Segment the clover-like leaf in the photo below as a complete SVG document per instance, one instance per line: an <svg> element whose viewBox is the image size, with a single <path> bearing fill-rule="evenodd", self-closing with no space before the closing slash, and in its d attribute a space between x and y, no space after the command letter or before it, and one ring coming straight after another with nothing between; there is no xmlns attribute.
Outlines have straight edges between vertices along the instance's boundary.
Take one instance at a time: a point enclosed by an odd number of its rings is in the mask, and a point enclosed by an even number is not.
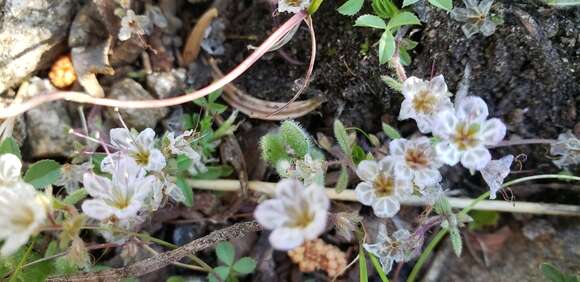
<svg viewBox="0 0 580 282"><path fill-rule="evenodd" d="M231 265L234 263L235 251L233 244L227 241L223 241L225 242L220 242L216 247L215 251L218 258L221 261L227 265Z"/></svg>
<svg viewBox="0 0 580 282"><path fill-rule="evenodd" d="M57 181L60 176L61 172L61 165L53 160L41 160L31 165L27 171L24 177L24 181L32 185L36 188L41 188L45 186L53 184Z"/></svg>
<svg viewBox="0 0 580 282"><path fill-rule="evenodd" d="M243 275L251 273L255 270L257 262L252 258L248 257L244 257L234 263L233 268L233 270L238 273Z"/></svg>

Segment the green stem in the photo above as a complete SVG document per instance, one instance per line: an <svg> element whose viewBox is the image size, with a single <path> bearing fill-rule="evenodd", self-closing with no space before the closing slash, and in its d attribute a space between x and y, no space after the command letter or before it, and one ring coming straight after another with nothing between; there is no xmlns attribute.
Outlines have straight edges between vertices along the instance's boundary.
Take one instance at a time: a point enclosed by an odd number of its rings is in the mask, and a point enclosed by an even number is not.
<svg viewBox="0 0 580 282"><path fill-rule="evenodd" d="M20 260L14 270L13 273L8 281L9 282L15 282L18 277L18 275L27 259L31 252L34 244L35 240L32 240L32 241Z"/></svg>
<svg viewBox="0 0 580 282"><path fill-rule="evenodd" d="M407 282L415 281L417 275L424 264L434 249L443 238L449 231L446 229L441 229L435 236L429 244L422 253L417 262L413 268L407 280ZM580 177L567 175L549 174L540 175L525 177L517 179L507 182L502 185L502 188L506 188L515 184L533 180L544 179L552 179L565 180L580 181ZM466 207L459 213L463 215L468 213L472 209L480 202L486 199L490 195L490 191L484 193L474 200Z"/></svg>

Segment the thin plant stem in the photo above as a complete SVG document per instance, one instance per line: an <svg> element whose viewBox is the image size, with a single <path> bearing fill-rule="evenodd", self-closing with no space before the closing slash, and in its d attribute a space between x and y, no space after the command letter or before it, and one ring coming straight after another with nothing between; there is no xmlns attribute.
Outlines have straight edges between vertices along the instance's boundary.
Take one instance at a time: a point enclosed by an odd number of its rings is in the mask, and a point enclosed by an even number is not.
<svg viewBox="0 0 580 282"><path fill-rule="evenodd" d="M422 253L417 262L413 268L407 280L409 282L415 281L417 275L420 270L434 249L443 238L449 231L446 229L441 229L436 235L433 239L428 245ZM540 175L525 177L517 179L507 182L502 185L502 188L506 188L515 184L533 180L546 179L570 180L575 181L580 181L580 177L567 175L547 174L543 175ZM474 200L459 213L463 215L474 209L477 204L481 202L489 196L490 192L489 191L484 193Z"/></svg>
<svg viewBox="0 0 580 282"><path fill-rule="evenodd" d="M550 145L556 142L556 140L550 139L523 139L519 140L509 140L501 141L501 142L497 144L492 146L487 146L491 148L504 147L510 146L525 145L542 144L546 144Z"/></svg>

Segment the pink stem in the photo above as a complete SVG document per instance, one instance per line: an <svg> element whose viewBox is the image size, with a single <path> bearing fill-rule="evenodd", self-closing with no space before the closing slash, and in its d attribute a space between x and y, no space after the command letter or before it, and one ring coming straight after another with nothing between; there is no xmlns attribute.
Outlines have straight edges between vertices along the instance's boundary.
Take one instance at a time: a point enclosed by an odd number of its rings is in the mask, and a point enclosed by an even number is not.
<svg viewBox="0 0 580 282"><path fill-rule="evenodd" d="M225 76L219 80L199 90L181 96L164 99L154 100L132 100L126 101L104 98L96 98L81 92L57 92L38 96L18 105L13 105L5 109L0 112L0 119L4 119L21 114L35 107L48 102L63 99L69 101L112 107L123 108L154 108L172 106L181 104L198 99L224 87L241 75L266 53L275 44L307 16L306 12L304 11L296 14L287 21L265 40L252 54Z"/></svg>

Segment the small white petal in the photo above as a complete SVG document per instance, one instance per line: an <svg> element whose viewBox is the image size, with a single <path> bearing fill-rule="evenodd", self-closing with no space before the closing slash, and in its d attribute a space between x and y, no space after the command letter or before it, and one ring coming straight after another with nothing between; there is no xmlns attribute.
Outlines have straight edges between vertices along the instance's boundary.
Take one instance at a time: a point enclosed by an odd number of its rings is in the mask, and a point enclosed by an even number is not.
<svg viewBox="0 0 580 282"><path fill-rule="evenodd" d="M83 180L84 186L89 195L95 198L110 199L110 187L112 186L112 182L108 178L97 175L90 173L84 173Z"/></svg>
<svg viewBox="0 0 580 282"><path fill-rule="evenodd" d="M491 159L491 155L488 149L482 146L473 149L467 150L469 151L464 152L461 158L461 162L464 167L473 170L480 170L488 164Z"/></svg>
<svg viewBox="0 0 580 282"><path fill-rule="evenodd" d="M327 211L325 210L323 211L319 211L314 214L314 218L312 222L304 229L303 233L306 240L311 240L315 239L319 236L324 232L326 228L327 218Z"/></svg>
<svg viewBox="0 0 580 282"><path fill-rule="evenodd" d="M270 234L269 239L270 243L274 249L278 250L285 251L291 250L301 245L304 241L304 235L300 229L294 228L282 227L276 229Z"/></svg>
<svg viewBox="0 0 580 282"><path fill-rule="evenodd" d="M395 167L395 161L392 156L386 156L378 162L378 170L383 173L391 174L392 175L394 171Z"/></svg>
<svg viewBox="0 0 580 282"><path fill-rule="evenodd" d="M449 111L444 111L438 114L434 122L433 127L433 134L440 137L444 138L444 139L454 133L456 126L458 122L457 118L453 112Z"/></svg>
<svg viewBox="0 0 580 282"><path fill-rule="evenodd" d="M427 83L421 79L413 76L408 78L403 82L402 89L402 93L406 99L409 99L415 96L420 90L428 87Z"/></svg>
<svg viewBox="0 0 580 282"><path fill-rule="evenodd" d="M424 134L427 134L432 132L434 123L432 119L428 116L421 115L416 117L415 118L419 131Z"/></svg>
<svg viewBox="0 0 580 282"><path fill-rule="evenodd" d="M29 236L10 236L5 239L5 240L0 251L0 255L1 257L5 257L9 256L13 254L21 247L26 244L29 238Z"/></svg>
<svg viewBox="0 0 580 282"><path fill-rule="evenodd" d="M401 107L398 119L401 120L403 120L411 118L415 116L416 114L412 106L412 103L411 98L405 98L401 104Z"/></svg>
<svg viewBox="0 0 580 282"><path fill-rule="evenodd" d="M466 120L471 123L476 122L480 123L486 120L489 114L487 105L483 99L479 97L475 96L467 96L457 102L456 109L457 118L460 120Z"/></svg>
<svg viewBox="0 0 580 282"><path fill-rule="evenodd" d="M500 120L496 118L494 118L484 122L481 131L481 138L485 145L494 145L498 143L503 140L506 134L506 127L504 123Z"/></svg>
<svg viewBox="0 0 580 282"><path fill-rule="evenodd" d="M104 220L110 218L114 214L114 210L103 201L96 199L90 199L84 201L81 206L83 213L92 218L99 220Z"/></svg>
<svg viewBox="0 0 580 282"><path fill-rule="evenodd" d="M134 143L134 141L129 130L125 128L115 128L110 130L110 136L111 144L117 147L124 149L128 149L130 145L130 144Z"/></svg>
<svg viewBox="0 0 580 282"><path fill-rule="evenodd" d="M504 180L510 172L510 168L513 161L514 157L513 155L508 155L498 160L493 160L489 162L487 166L480 171L484 180L488 185L490 189L490 199L496 199L496 193L501 190L502 186Z"/></svg>
<svg viewBox="0 0 580 282"><path fill-rule="evenodd" d="M139 133L139 134L136 139L136 143L139 144L145 148L152 148L154 145L155 132L150 128L146 128L146 129Z"/></svg>
<svg viewBox="0 0 580 282"><path fill-rule="evenodd" d="M372 182L378 173L378 165L376 161L366 160L362 160L359 164L356 171L358 176L363 180L368 182Z"/></svg>
<svg viewBox="0 0 580 282"><path fill-rule="evenodd" d="M396 165L395 167L394 174L396 178L403 179L412 180L414 175L413 171L407 166L404 160L400 160Z"/></svg>
<svg viewBox="0 0 580 282"><path fill-rule="evenodd" d="M4 185L8 185L18 181L20 178L22 164L20 160L16 155L10 154L5 154L0 156L0 186L4 184Z"/></svg>
<svg viewBox="0 0 580 282"><path fill-rule="evenodd" d="M149 152L149 162L145 168L148 171L154 171L158 172L162 170L166 165L166 161L164 156L161 152L161 151L157 149L154 149Z"/></svg>
<svg viewBox="0 0 580 282"><path fill-rule="evenodd" d="M281 181L276 185L276 198L280 199L283 202L294 202L301 194L305 188L300 182L295 179L285 179Z"/></svg>
<svg viewBox="0 0 580 282"><path fill-rule="evenodd" d="M377 217L386 218L392 217L399 211L400 207L400 205L398 201L391 197L383 197L381 198L377 198L372 205L373 209L374 212Z"/></svg>
<svg viewBox="0 0 580 282"><path fill-rule="evenodd" d="M360 182L355 189L356 197L357 195L357 200L363 204L364 205L371 206L375 199L375 195L374 190L370 184L365 182Z"/></svg>
<svg viewBox="0 0 580 282"><path fill-rule="evenodd" d="M435 147L439 160L444 163L452 166L456 164L460 161L461 154L455 146L446 141L443 141L438 143Z"/></svg>
<svg viewBox="0 0 580 282"><path fill-rule="evenodd" d="M380 257L380 262L384 271L386 275L387 274L391 271L394 260L390 257Z"/></svg>
<svg viewBox="0 0 580 282"><path fill-rule="evenodd" d="M128 206L122 209L113 209L114 214L117 218L121 220L130 219L134 218L142 207L143 206L143 202L133 200L133 201L130 202Z"/></svg>
<svg viewBox="0 0 580 282"><path fill-rule="evenodd" d="M414 183L421 188L439 183L442 179L442 177L438 169L424 169L424 170L416 171L415 174Z"/></svg>
<svg viewBox="0 0 580 282"><path fill-rule="evenodd" d="M406 143L407 145L408 140L403 138L399 138L399 139L392 140L389 144L389 152L391 156L396 157L404 157L405 153Z"/></svg>
<svg viewBox="0 0 580 282"><path fill-rule="evenodd" d="M490 36L495 32L496 28L496 24L492 21L488 19L486 19L480 28L481 33L485 36Z"/></svg>
<svg viewBox="0 0 580 282"><path fill-rule="evenodd" d="M429 84L432 93L438 95L442 96L446 96L448 90L443 75L439 75L430 80L430 86Z"/></svg>
<svg viewBox="0 0 580 282"><path fill-rule="evenodd" d="M313 185L308 186L304 192L303 192L305 197L309 204L313 208L318 208L323 210L327 210L330 206L330 201L328 197L324 188L315 184L311 184Z"/></svg>
<svg viewBox="0 0 580 282"><path fill-rule="evenodd" d="M275 229L282 225L287 219L286 214L284 210L284 206L279 199L270 199L272 200L267 200L258 205L254 212L254 216L257 222L264 226L264 228L269 229Z"/></svg>

